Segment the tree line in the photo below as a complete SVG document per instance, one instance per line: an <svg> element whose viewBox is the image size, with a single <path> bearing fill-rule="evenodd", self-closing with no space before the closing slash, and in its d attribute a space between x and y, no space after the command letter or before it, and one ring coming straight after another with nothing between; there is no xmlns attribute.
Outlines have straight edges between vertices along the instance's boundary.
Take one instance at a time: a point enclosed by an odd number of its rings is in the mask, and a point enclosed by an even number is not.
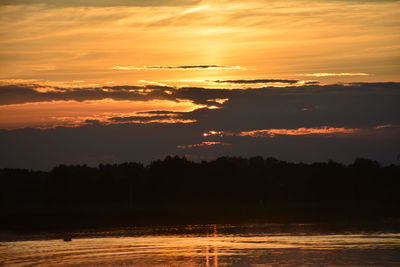
<svg viewBox="0 0 400 267"><path fill-rule="evenodd" d="M292 163L271 158L255 157L250 158L232 157L222 157L212 161L193 162L183 157L169 156L164 159L152 162L147 165L134 162L118 164L100 164L97 168L84 165L61 165L48 172L17 169L0 169L0 204L3 208L24 207L43 207L47 208L76 207L134 207L150 205L187 205L194 204L198 205L233 204L260 206L279 203L364 202L371 202L381 204L400 204L400 165L381 166L377 161L359 158L347 165L332 161L308 164L302 163Z"/></svg>

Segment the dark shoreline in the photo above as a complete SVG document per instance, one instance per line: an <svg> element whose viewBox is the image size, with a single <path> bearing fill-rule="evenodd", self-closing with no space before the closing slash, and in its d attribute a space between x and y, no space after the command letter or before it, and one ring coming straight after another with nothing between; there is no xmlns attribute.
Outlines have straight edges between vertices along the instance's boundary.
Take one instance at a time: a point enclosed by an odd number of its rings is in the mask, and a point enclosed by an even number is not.
<svg viewBox="0 0 400 267"><path fill-rule="evenodd" d="M89 167L84 165L58 166L48 173L14 169L0 169L0 229L5 231L20 232L72 232L78 229L96 229L108 227L207 224L240 224L265 223L355 225L359 222L396 221L400 218L400 193L400 165L381 166L375 161L364 159L358 159L352 164L346 165L331 161L308 164L286 162L271 158L255 157L251 158L223 157L213 161L195 162L183 158L169 156L162 160L153 162L147 166L134 162L118 164L102 164L97 167Z"/></svg>
<svg viewBox="0 0 400 267"><path fill-rule="evenodd" d="M218 234L266 234L277 235L281 234L300 235L334 235L365 234L375 235L384 234L396 234L400 233L400 219L396 219L363 220L340 222L295 223L293 222L265 222L259 221L255 222L213 223L199 223L195 224L185 223L176 224L172 223L158 224L157 223L146 225L141 224L133 225L124 224L118 225L97 225L94 227L87 225L66 230L65 228L29 229L0 230L0 242L32 241L37 240L62 240L65 238L77 239L82 238L116 237L114 238L129 237L154 236L160 235L163 236L177 235L184 236L208 236L214 234L216 229Z"/></svg>
<svg viewBox="0 0 400 267"><path fill-rule="evenodd" d="M221 205L212 207L200 205L196 206L149 206L145 207L99 210L71 210L44 211L36 213L10 214L3 214L0 218L0 228L2 232L18 234L53 233L58 234L89 230L110 229L125 227L161 227L191 225L230 224L269 224L292 225L307 224L318 225L324 228L331 229L354 231L360 232L365 231L382 232L389 231L400 232L400 215L397 206L392 206L387 205L383 208L375 203L346 203L325 205L304 207L300 205L267 207L263 206L233 206Z"/></svg>

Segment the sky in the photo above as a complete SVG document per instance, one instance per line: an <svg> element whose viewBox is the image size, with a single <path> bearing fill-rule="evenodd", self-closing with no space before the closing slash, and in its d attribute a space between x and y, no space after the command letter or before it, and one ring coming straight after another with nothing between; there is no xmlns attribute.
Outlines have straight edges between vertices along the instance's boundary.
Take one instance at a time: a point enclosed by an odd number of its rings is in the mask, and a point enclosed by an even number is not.
<svg viewBox="0 0 400 267"><path fill-rule="evenodd" d="M192 160L209 160L221 156L263 156L298 162L308 162L332 160L347 163L358 157L365 157L387 164L400 163L400 1L312 0L250 0L246 1L206 0L63 0L0 0L0 168L49 169L59 164L84 164L115 163L127 161L147 162L170 155L185 156Z"/></svg>

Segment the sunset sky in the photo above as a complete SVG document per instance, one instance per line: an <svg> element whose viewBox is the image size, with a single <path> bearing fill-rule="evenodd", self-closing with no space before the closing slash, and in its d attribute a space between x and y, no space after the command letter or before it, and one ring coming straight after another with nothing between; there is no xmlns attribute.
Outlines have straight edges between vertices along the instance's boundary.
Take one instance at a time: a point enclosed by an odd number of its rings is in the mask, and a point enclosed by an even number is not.
<svg viewBox="0 0 400 267"><path fill-rule="evenodd" d="M349 163L359 156L375 159L385 164L400 162L400 1L312 0L250 0L246 1L202 0L0 0L0 167L20 167L36 169L48 169L62 163L95 165L102 162L149 161L171 155L183 155L193 160L213 159L219 156L272 156L285 160L311 162L331 159Z"/></svg>

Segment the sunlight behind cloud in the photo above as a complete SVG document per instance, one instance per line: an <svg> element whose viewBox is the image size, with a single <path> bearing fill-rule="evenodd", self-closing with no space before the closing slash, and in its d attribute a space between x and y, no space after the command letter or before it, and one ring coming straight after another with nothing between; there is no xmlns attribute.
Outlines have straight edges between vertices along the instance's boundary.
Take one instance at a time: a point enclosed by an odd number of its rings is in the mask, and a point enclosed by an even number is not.
<svg viewBox="0 0 400 267"><path fill-rule="evenodd" d="M339 128L327 126L321 126L323 127L305 128L305 127L294 129L266 129L246 131L236 132L231 132L217 131L213 130L203 133L203 137L209 137L213 136L217 137L232 136L248 137L261 138L272 138L278 135L296 136L309 135L321 135L344 134L352 134L360 132L360 129L356 128L345 128L341 127Z"/></svg>
<svg viewBox="0 0 400 267"><path fill-rule="evenodd" d="M115 117L119 117L136 116L138 113L155 110L165 110L173 112L188 112L208 106L195 104L191 101L185 100L173 101L165 100L135 101L104 99L102 100L89 100L80 102L71 100L69 101L57 101L29 103L24 104L4 105L0 106L0 111L2 115L0 122L0 128L5 129L28 128L28 127L39 128L51 128L59 126L75 127L84 125L88 121L93 122L95 121L103 123L113 123L109 119ZM147 121L147 123L152 122L177 123L189 123L196 120L186 120L177 118L175 119L170 119ZM135 121L130 122L135 124Z"/></svg>

